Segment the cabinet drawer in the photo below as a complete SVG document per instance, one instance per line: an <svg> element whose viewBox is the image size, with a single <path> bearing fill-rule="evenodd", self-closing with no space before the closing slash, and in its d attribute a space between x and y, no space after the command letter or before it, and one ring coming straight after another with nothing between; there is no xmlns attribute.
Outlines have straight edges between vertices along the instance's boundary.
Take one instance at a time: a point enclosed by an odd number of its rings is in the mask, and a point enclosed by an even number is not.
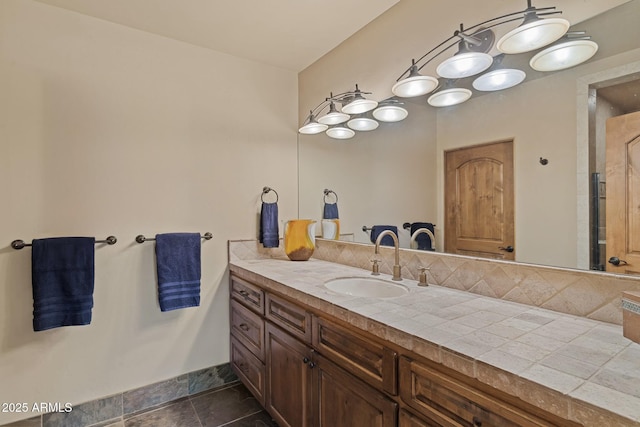
<svg viewBox="0 0 640 427"><path fill-rule="evenodd" d="M385 346L372 341L359 334L321 318L314 317L313 346L323 355L346 369L351 373L378 389L393 395L397 395L397 353Z"/></svg>
<svg viewBox="0 0 640 427"><path fill-rule="evenodd" d="M311 343L311 315L304 309L288 301L268 293L266 296L265 317L292 335L307 343Z"/></svg>
<svg viewBox="0 0 640 427"><path fill-rule="evenodd" d="M230 306L230 323L232 335L242 343L249 350L262 361L264 361L264 320L257 314L251 311L238 302L232 299Z"/></svg>
<svg viewBox="0 0 640 427"><path fill-rule="evenodd" d="M403 409L400 411L399 422L398 427L458 427L461 425L445 417L439 417L437 422L435 421L424 418L419 417Z"/></svg>
<svg viewBox="0 0 640 427"><path fill-rule="evenodd" d="M244 280L234 276L231 276L231 284L230 289L231 297L240 301L254 311L260 314L264 314L264 292L258 287Z"/></svg>
<svg viewBox="0 0 640 427"><path fill-rule="evenodd" d="M524 427L561 425L543 420L523 410L458 380L424 364L403 356L400 360L399 368L400 380L400 395L403 401L423 415L435 421L448 420L449 424L442 423L442 425Z"/></svg>
<svg viewBox="0 0 640 427"><path fill-rule="evenodd" d="M232 335L231 340L231 366L242 382L252 393L263 407L265 403L265 384L266 372L265 365L259 360L245 347L236 339Z"/></svg>

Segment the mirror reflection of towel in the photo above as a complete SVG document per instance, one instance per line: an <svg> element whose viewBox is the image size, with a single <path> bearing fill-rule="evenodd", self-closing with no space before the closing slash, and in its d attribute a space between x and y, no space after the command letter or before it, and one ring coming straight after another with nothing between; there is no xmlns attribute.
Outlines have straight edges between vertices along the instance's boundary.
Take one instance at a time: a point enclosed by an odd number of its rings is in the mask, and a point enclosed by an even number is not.
<svg viewBox="0 0 640 427"><path fill-rule="evenodd" d="M33 300L33 331L40 331L63 326L82 325L87 325L91 322L93 302L95 259L95 237L63 237L59 238L35 239L32 242L32 276Z"/></svg>
<svg viewBox="0 0 640 427"><path fill-rule="evenodd" d="M416 237L415 241L417 244L417 249L424 250L433 251L432 246L431 237L425 233L421 233ZM435 234L434 228L434 224L425 222L416 222L411 224L410 229L411 236L417 230L421 228L425 228Z"/></svg>
<svg viewBox="0 0 640 427"><path fill-rule="evenodd" d="M326 203L324 204L323 215L323 219L339 219L337 203Z"/></svg>
<svg viewBox="0 0 640 427"><path fill-rule="evenodd" d="M278 213L278 207L277 203L269 203L263 202L261 208L260 220L259 241L266 248L275 248L279 247L279 236Z"/></svg>
<svg viewBox="0 0 640 427"><path fill-rule="evenodd" d="M383 231L388 230L393 231L397 238L398 235L398 230L396 226L384 225L374 225L371 229L370 239L372 243L375 243L378 237ZM382 238L380 244L384 246L394 246L394 242L392 237L387 235Z"/></svg>

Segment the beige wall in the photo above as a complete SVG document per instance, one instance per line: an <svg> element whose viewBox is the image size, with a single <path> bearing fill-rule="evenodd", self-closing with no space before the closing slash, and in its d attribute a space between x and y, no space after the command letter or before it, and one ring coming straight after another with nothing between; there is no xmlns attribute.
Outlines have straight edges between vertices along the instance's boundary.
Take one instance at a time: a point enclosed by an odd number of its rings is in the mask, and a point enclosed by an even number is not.
<svg viewBox="0 0 640 427"><path fill-rule="evenodd" d="M256 218L262 186L269 185L279 192L281 218L297 216L296 150L297 74L263 65L27 0L4 0L0 2L0 212L0 272L0 402L70 402L75 404L228 361L227 239L256 237ZM35 333L32 329L32 303L29 247L19 251L8 248L11 240L76 235L104 237L112 233L120 239L115 246L97 246L93 320L90 326L61 328ZM136 244L134 236L177 231L213 232L214 239L203 244L201 307L161 313L156 300L156 282L153 243ZM0 413L0 424L30 415Z"/></svg>
<svg viewBox="0 0 640 427"><path fill-rule="evenodd" d="M523 262L576 268L580 265L588 265L588 258L579 261L580 249L578 245L578 209L589 209L578 198L577 145L587 142L578 140L581 134L578 124L578 79L640 60L640 45L633 43L622 33L613 34L611 22L600 29L601 57L578 67L533 80L508 90L475 97L463 104L454 107L437 109L426 106L420 112L423 122L431 123L435 119L435 129L430 125L422 140L423 146L415 145L420 118L401 123L389 138L397 155L385 157L386 169L393 176L404 213L398 208L389 220L399 225L409 217L416 217L416 205L406 201L417 193L419 202L437 211L434 223L444 226L443 163L444 150L508 139L514 139L515 185L516 259ZM328 94L329 88L347 90L349 80L360 83L360 89L374 90L374 99L382 99L390 95L390 88L411 58L421 54L448 34L443 30L438 37L430 34L442 24L436 19L428 19L428 3L404 0L361 31L301 73L299 80L299 106L301 122L310 106L314 106ZM424 164L434 175L414 177L403 153L414 150L428 151L431 164ZM380 212L376 206L384 206L383 198L377 198L378 205L370 204L370 198L357 199L350 203L368 205L366 217L362 217L362 210L340 213L345 216L358 216L358 223L376 222ZM356 167L337 171L334 180L347 180L362 173L368 173L368 164L352 162ZM352 140L365 150L370 138L363 133ZM443 232L441 226L437 233L438 250L442 250ZM331 144L331 140L321 135L313 137L317 143ZM640 1L636 0L624 6L637 11ZM305 183L300 182L300 201L304 203ZM611 42L615 39L626 44L623 50ZM404 140L408 133L410 142L410 150L405 149ZM543 167L539 162L540 157L548 158L549 164ZM419 15L424 20L423 25L413 25ZM423 189L434 187L435 191L423 193ZM425 98L413 102L427 103ZM358 198L357 191L349 193ZM637 48L620 53L629 47ZM301 164L309 159L301 157ZM401 176L409 178L402 183ZM478 21L477 16L468 22Z"/></svg>

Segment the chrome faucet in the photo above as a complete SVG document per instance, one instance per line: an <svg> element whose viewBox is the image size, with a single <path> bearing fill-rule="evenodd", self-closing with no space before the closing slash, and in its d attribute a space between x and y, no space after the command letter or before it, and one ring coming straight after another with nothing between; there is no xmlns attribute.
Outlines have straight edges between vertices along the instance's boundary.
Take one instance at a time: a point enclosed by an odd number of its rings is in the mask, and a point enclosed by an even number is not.
<svg viewBox="0 0 640 427"><path fill-rule="evenodd" d="M394 242L395 252L395 264L393 267L393 273L392 280L397 281L402 280L401 273L401 268L399 258L399 243L398 238L394 232L390 230L383 230L378 236L375 243L375 254L378 255L381 240L387 235L391 236ZM372 274L376 275L375 274L377 270L377 262L374 262L374 270Z"/></svg>
<svg viewBox="0 0 640 427"><path fill-rule="evenodd" d="M424 233L428 235L430 237L431 241L431 249L435 251L435 237L433 233L429 229L425 228L418 228L412 235L410 239L410 248L415 241L415 240L419 234Z"/></svg>

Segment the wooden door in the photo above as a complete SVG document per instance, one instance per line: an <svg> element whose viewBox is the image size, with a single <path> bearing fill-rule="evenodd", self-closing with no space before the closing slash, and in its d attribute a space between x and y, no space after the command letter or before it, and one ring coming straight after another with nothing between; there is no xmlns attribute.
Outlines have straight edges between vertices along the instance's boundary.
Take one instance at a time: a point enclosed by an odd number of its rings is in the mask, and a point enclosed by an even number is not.
<svg viewBox="0 0 640 427"><path fill-rule="evenodd" d="M453 150L445 152L445 252L499 259L515 260L513 160L513 140L501 142Z"/></svg>
<svg viewBox="0 0 640 427"><path fill-rule="evenodd" d="M314 370L314 382L315 426L322 427L395 427L397 422L397 403L387 398L380 392L360 381L317 353L314 356L315 365Z"/></svg>
<svg viewBox="0 0 640 427"><path fill-rule="evenodd" d="M280 427L312 427L312 402L311 397L312 387L311 350L305 345L270 323L267 323L266 329L267 337L266 341L267 379L266 403L265 407Z"/></svg>
<svg viewBox="0 0 640 427"><path fill-rule="evenodd" d="M640 274L640 112L609 118L606 124L606 176L607 188L606 211L606 243L607 271L625 274Z"/></svg>

